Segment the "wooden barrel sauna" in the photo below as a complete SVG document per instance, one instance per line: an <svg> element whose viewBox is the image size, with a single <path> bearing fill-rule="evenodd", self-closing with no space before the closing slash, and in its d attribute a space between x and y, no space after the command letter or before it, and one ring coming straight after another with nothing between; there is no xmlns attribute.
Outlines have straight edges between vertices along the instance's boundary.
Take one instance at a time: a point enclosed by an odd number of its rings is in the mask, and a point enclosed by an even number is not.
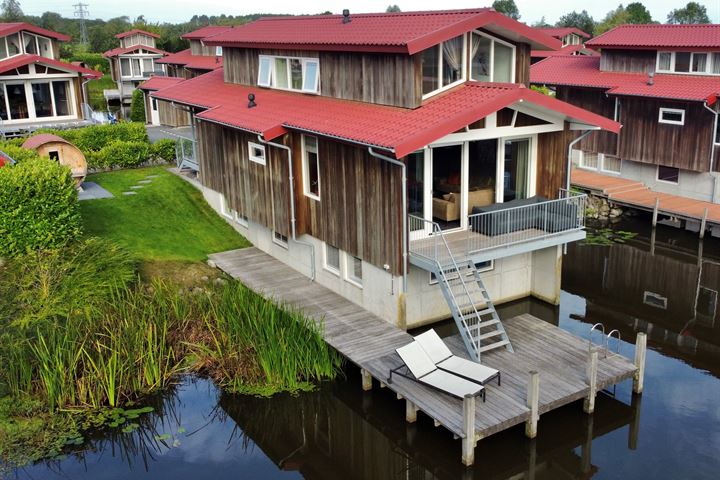
<svg viewBox="0 0 720 480"><path fill-rule="evenodd" d="M44 156L56 161L65 166L69 167L75 180L77 186L80 187L87 174L87 161L81 150L66 140L58 136L50 134L38 134L27 139L21 147L36 150L40 156Z"/></svg>

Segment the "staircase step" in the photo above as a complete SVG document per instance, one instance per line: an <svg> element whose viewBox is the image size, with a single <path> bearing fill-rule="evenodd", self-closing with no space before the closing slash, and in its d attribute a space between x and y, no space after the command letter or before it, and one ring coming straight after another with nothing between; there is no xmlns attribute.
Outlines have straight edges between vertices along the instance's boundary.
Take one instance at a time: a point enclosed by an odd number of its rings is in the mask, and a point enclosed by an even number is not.
<svg viewBox="0 0 720 480"><path fill-rule="evenodd" d="M499 324L501 320L497 319L492 319L494 320L490 320L483 322L481 322L478 327L478 328L482 328L487 327L493 325Z"/></svg>
<svg viewBox="0 0 720 480"><path fill-rule="evenodd" d="M491 332L480 335L477 339L478 340L482 340L496 336L501 335L504 333L502 330L498 330Z"/></svg>
<svg viewBox="0 0 720 480"><path fill-rule="evenodd" d="M510 342L507 340L503 340L489 345L483 346L479 349L479 353L481 353L508 345Z"/></svg>

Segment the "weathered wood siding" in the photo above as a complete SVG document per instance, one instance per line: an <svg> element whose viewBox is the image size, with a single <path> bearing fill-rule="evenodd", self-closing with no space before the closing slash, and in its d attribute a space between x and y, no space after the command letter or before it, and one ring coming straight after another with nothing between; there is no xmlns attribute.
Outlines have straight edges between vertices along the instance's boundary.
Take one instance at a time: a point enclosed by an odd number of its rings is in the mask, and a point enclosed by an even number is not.
<svg viewBox="0 0 720 480"><path fill-rule="evenodd" d="M613 119L615 112L615 99L612 97L607 97L603 90L595 89L580 89L564 87L558 87L557 92L557 98L561 100L590 111L604 116ZM604 153L610 155L617 155L618 141L618 135L616 134L604 131L596 131L581 141L575 148L590 151Z"/></svg>
<svg viewBox="0 0 720 480"><path fill-rule="evenodd" d="M537 168L536 193L544 197L551 199L557 198L560 189L565 187L565 183L567 166L567 148L574 134L567 128L563 131L538 134L537 139Z"/></svg>
<svg viewBox="0 0 720 480"><path fill-rule="evenodd" d="M209 46L203 45L200 40L190 40L190 48L192 55L199 55L212 56L216 55L216 46Z"/></svg>
<svg viewBox="0 0 720 480"><path fill-rule="evenodd" d="M186 126L190 125L190 114L182 109L174 107L171 102L157 100L158 106L159 119L161 124L162 125L174 127Z"/></svg>
<svg viewBox="0 0 720 480"><path fill-rule="evenodd" d="M525 84L528 88L530 85L530 78L531 50L529 45L521 43L519 44L515 43L516 49L515 82Z"/></svg>
<svg viewBox="0 0 720 480"><path fill-rule="evenodd" d="M258 142L255 135L203 121L197 121L197 132L200 167L200 179L202 184L223 194L230 207L252 220L286 236L290 236L288 173L286 153L276 148L266 147L266 166L250 161L248 153L248 141Z"/></svg>
<svg viewBox="0 0 720 480"><path fill-rule="evenodd" d="M600 70L605 71L630 72L642 72L647 73L651 71L655 71L656 63L656 50L625 50L603 49L601 53L600 66Z"/></svg>

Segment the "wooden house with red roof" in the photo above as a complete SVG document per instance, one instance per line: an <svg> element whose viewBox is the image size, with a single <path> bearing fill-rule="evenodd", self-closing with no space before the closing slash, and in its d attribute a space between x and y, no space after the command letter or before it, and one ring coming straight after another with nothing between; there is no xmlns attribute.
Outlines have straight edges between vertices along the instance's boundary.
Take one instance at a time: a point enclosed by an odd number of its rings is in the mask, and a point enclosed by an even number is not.
<svg viewBox="0 0 720 480"><path fill-rule="evenodd" d="M591 134L575 145L573 152L575 164L580 168L608 176L622 177L643 184L652 191L716 203L720 203L720 182L718 178L720 149L720 133L717 96L720 92L720 25L622 25L589 41L587 45L601 51L600 57L553 57L534 64L531 69L532 84L549 86L556 90L557 98L605 116L623 124L621 133L602 132Z"/></svg>
<svg viewBox="0 0 720 480"><path fill-rule="evenodd" d="M7 136L13 136L44 127L59 127L84 125L87 112L85 84L90 80L100 78L102 73L59 60L59 42L70 40L68 36L41 28L27 23L0 23L0 134Z"/></svg>
<svg viewBox="0 0 720 480"><path fill-rule="evenodd" d="M597 51L586 47L585 41L591 38L591 35L575 27L549 27L547 28L536 28L539 30L561 41L563 46L558 50L535 50L531 51L531 63L533 64L545 58L552 56L584 55L589 56L598 55Z"/></svg>
<svg viewBox="0 0 720 480"><path fill-rule="evenodd" d="M489 9L284 17L269 17L204 38L205 47L222 47L223 68L152 91L150 98L185 106L192 112L199 176L206 199L260 249L384 319L405 328L454 317L472 358L495 348L513 349L492 304L532 295L553 303L559 302L561 245L583 238L584 196L565 191L568 144L576 132L600 130L618 133L619 123L529 89L530 50L560 48L560 41Z"/></svg>
<svg viewBox="0 0 720 480"><path fill-rule="evenodd" d="M112 104L118 105L122 114L127 115L134 90L144 81L156 73L165 74L167 68L158 61L170 53L157 48L156 44L157 34L137 29L128 31L115 35L120 44L117 48L104 52L103 56L109 59L111 76L117 85L117 89L105 90L104 95L109 107Z"/></svg>

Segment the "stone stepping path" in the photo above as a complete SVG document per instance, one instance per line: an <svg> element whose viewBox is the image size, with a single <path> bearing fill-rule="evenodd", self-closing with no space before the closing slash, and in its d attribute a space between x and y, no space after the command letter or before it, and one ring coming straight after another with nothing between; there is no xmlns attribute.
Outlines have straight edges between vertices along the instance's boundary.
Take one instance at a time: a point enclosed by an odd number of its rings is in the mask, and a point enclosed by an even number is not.
<svg viewBox="0 0 720 480"><path fill-rule="evenodd" d="M139 180L138 183L141 184L149 184L153 181L151 180L147 180L148 179L144 180Z"/></svg>
<svg viewBox="0 0 720 480"><path fill-rule="evenodd" d="M156 174L153 175L149 175L144 178L148 179L152 179L157 178L160 176Z"/></svg>
<svg viewBox="0 0 720 480"><path fill-rule="evenodd" d="M124 195L135 195L138 193L135 191L126 191L121 193Z"/></svg>
<svg viewBox="0 0 720 480"><path fill-rule="evenodd" d="M129 187L132 189L136 189L135 190L144 188L144 186L142 185L134 185Z"/></svg>

